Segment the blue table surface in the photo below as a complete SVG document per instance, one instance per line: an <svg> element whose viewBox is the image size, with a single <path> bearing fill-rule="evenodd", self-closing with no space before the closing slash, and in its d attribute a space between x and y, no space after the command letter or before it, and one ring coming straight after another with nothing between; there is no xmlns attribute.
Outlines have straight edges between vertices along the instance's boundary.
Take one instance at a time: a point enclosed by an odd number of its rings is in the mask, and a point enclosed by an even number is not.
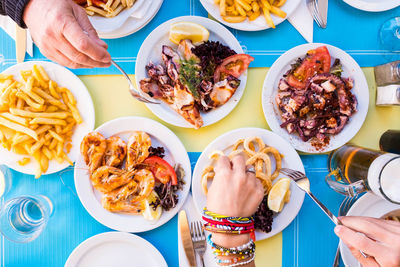
<svg viewBox="0 0 400 267"><path fill-rule="evenodd" d="M327 29L318 28L314 23L314 42L328 43L345 50L362 66L374 66L386 62L390 59L400 59L400 56L384 50L379 43L378 33L381 25L388 19L400 15L400 7L384 12L375 13L360 11L339 0L330 0L329 4ZM198 0L164 0L159 12L149 24L139 31L127 37L107 41L111 56L129 73L134 73L136 56L143 41L151 31L164 22L168 20L179 16L194 15L207 17L207 13ZM236 36L246 52L255 57L255 61L251 63L250 67L269 67L279 56L292 47L305 43L303 38L289 22L285 21L273 29L255 32L248 32L231 29L232 33ZM4 58L2 65L0 59L0 72L16 63L14 42L4 31L0 30L0 53ZM113 67L102 69L88 69L72 70L77 74L115 74L119 72ZM27 56L26 60L46 60L35 46L33 58Z"/></svg>
<svg viewBox="0 0 400 267"><path fill-rule="evenodd" d="M97 234L111 230L94 220L86 211L76 195L73 178L73 169L69 168L59 173L44 176L36 180L31 176L11 171L13 182L12 190L6 196L1 199L2 203L8 199L15 196L31 194L43 194L47 196L53 201L55 208L54 213L42 234L33 242L25 244L19 244L11 242L1 236L1 266L14 267L27 266L54 267L63 266L69 255L75 247L88 238ZM306 197L299 215L283 232L283 267L308 266L328 266L332 262L338 240L333 231L333 224L326 216L310 199ZM325 183L324 178L327 173L327 155L308 155L301 157L312 186L314 194L336 214L343 197L329 189ZM177 237L177 218L175 217L161 227L151 231L137 234L153 244L165 258L169 266L178 266ZM189 153L193 168L200 154L201 153Z"/></svg>

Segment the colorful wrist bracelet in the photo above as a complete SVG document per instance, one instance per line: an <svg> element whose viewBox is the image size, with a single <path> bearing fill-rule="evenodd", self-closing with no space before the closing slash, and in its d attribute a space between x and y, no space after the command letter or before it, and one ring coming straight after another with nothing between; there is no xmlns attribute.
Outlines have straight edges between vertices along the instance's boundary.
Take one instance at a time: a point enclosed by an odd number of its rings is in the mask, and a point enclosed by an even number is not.
<svg viewBox="0 0 400 267"><path fill-rule="evenodd" d="M204 217L208 218L212 220L225 222L229 222L241 224L244 224L254 222L253 217L237 217L221 215L207 210L208 209L204 208L203 213Z"/></svg>
<svg viewBox="0 0 400 267"><path fill-rule="evenodd" d="M207 223L203 225L203 229L209 232L216 233L236 234L244 234L251 233L255 231L254 225L250 227L238 227L234 226L234 227L227 225L217 225L209 223Z"/></svg>
<svg viewBox="0 0 400 267"><path fill-rule="evenodd" d="M239 223L231 222L224 220L223 221L219 220L212 219L204 216L202 216L202 219L206 222L214 224L222 225L235 226L239 227L254 226L254 221L252 221L248 223Z"/></svg>
<svg viewBox="0 0 400 267"><path fill-rule="evenodd" d="M214 255L218 254L220 256L224 255L225 256L233 254L238 255L244 254L245 255L250 255L254 253L255 251L255 244L253 240L251 240L247 243L243 245L237 247L227 248L220 246L214 243L211 238L211 233L207 238L207 242L210 246L212 248Z"/></svg>
<svg viewBox="0 0 400 267"><path fill-rule="evenodd" d="M253 255L250 259L243 261L238 262L233 264L227 265L222 265L217 263L217 266L232 267L234 267L248 264L252 262L252 260L253 262L255 258L255 254L253 254Z"/></svg>
<svg viewBox="0 0 400 267"><path fill-rule="evenodd" d="M233 258L225 259L223 259L215 258L215 260L218 265L223 264L233 264L245 261L251 259L253 255L248 255L250 256L244 255L236 257Z"/></svg>

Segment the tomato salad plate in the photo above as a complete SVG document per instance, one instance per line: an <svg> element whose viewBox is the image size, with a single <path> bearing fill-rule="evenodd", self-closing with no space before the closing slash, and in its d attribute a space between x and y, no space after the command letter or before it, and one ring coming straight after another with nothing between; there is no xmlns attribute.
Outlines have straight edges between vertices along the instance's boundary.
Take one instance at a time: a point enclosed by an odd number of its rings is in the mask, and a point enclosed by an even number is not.
<svg viewBox="0 0 400 267"><path fill-rule="evenodd" d="M247 69L253 58L245 54L236 38L225 28L217 22L206 18L193 16L185 16L170 20L157 27L144 41L139 51L135 70L137 88L151 97L160 101L162 104L147 104L148 108L157 116L168 123L176 126L190 128L198 128L212 124L220 120L229 114L238 103L245 89L247 78Z"/></svg>
<svg viewBox="0 0 400 267"><path fill-rule="evenodd" d="M221 155L227 155L230 159L239 154L245 157L247 166L253 166L255 170L255 175L261 182L264 188L265 196L257 211L253 216L255 220L256 236L257 241L271 237L280 232L288 226L297 215L302 205L305 193L296 186L290 179L279 172L281 168L288 168L300 171L304 173L304 167L299 156L289 143L275 133L264 129L256 128L241 128L229 132L222 135L209 144L200 156L194 170L192 182L192 190L194 202L199 212L202 213L203 209L206 205L206 196L215 174L214 169L215 163Z"/></svg>
<svg viewBox="0 0 400 267"><path fill-rule="evenodd" d="M353 58L342 50L333 46L315 43L298 46L286 52L274 62L265 79L262 94L262 103L264 115L272 131L289 141L297 150L308 153L323 153L336 149L351 140L357 133L362 126L368 112L369 98L368 84L362 70Z"/></svg>
<svg viewBox="0 0 400 267"><path fill-rule="evenodd" d="M74 176L77 193L83 205L92 217L104 225L112 229L125 232L143 232L159 227L168 221L176 214L183 204L189 191L191 179L191 168L188 155L183 145L175 134L164 126L150 119L139 117L124 117L107 122L83 138L78 159L76 163Z"/></svg>

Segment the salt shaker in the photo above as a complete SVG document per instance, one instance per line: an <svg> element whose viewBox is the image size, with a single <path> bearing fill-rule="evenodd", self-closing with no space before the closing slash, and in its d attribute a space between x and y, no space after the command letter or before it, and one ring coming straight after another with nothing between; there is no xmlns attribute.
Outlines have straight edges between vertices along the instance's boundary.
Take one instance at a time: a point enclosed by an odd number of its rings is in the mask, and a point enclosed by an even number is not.
<svg viewBox="0 0 400 267"><path fill-rule="evenodd" d="M374 67L375 75L375 79L377 86L377 90L376 105L380 106L389 105L400 105L400 61L396 61L385 64Z"/></svg>

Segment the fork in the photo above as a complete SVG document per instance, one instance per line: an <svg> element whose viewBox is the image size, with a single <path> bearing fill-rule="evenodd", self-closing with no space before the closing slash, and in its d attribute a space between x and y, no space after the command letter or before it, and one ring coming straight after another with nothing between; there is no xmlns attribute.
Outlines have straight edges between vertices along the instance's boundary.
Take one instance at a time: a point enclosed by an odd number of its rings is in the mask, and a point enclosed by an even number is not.
<svg viewBox="0 0 400 267"><path fill-rule="evenodd" d="M150 100L143 96L142 95L139 91L136 90L131 80L124 70L113 60L111 60L112 65L113 65L121 72L128 82L129 86L129 90L132 96L136 98L138 100L146 103L153 104L160 104L160 102L155 102L157 101Z"/></svg>
<svg viewBox="0 0 400 267"><path fill-rule="evenodd" d="M206 250L206 236L202 227L202 223L199 221L193 221L195 222L191 222L191 226L190 229L193 245L195 252L199 255L201 262L202 266L204 267L204 254Z"/></svg>
<svg viewBox="0 0 400 267"><path fill-rule="evenodd" d="M313 18L319 27L324 28L326 28L326 24L322 22L321 18L320 18L318 9L317 8L317 1L315 0L307 0L307 6Z"/></svg>
<svg viewBox="0 0 400 267"><path fill-rule="evenodd" d="M360 195L356 195L352 197L346 196L342 202L340 206L338 215L341 216L345 216L354 203L358 200L359 196ZM338 245L334 260L333 267L337 267L339 266L340 252L340 246Z"/></svg>
<svg viewBox="0 0 400 267"><path fill-rule="evenodd" d="M298 187L308 194L312 199L325 213L336 225L341 224L340 222L334 214L323 204L311 193L310 188L310 183L308 178L301 172L290 169L285 168L281 168L280 172L289 176L296 183Z"/></svg>

